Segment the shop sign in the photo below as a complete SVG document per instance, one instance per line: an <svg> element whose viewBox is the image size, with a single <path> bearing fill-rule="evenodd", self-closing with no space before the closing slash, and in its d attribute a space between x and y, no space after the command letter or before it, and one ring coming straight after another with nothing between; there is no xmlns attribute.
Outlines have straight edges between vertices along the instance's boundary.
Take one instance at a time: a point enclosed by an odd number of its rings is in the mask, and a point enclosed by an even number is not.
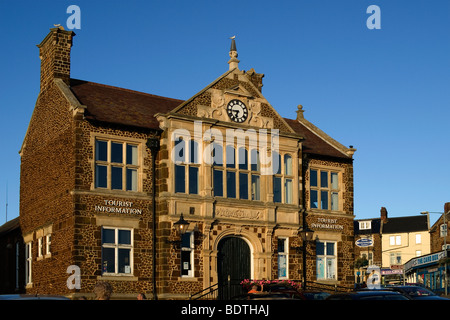
<svg viewBox="0 0 450 320"><path fill-rule="evenodd" d="M399 275L403 274L403 270L401 269L381 269L381 275Z"/></svg>
<svg viewBox="0 0 450 320"><path fill-rule="evenodd" d="M137 208L133 208L133 202L118 200L102 200L105 202L100 205L95 205L95 211L98 212L117 213L134 214L138 214L138 215L142 214L142 209Z"/></svg>
<svg viewBox="0 0 450 320"><path fill-rule="evenodd" d="M373 246L373 240L371 239L365 238L361 238L363 239L359 239L354 243L359 247L366 247Z"/></svg>

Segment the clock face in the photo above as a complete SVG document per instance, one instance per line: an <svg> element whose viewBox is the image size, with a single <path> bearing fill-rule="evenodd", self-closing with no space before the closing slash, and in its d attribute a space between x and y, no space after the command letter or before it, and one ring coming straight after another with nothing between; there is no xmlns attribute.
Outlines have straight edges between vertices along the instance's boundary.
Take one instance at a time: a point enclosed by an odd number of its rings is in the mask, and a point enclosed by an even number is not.
<svg viewBox="0 0 450 320"><path fill-rule="evenodd" d="M227 111L228 115L232 121L240 123L244 122L247 118L248 116L248 112L247 108L243 102L235 99L230 101L227 106Z"/></svg>

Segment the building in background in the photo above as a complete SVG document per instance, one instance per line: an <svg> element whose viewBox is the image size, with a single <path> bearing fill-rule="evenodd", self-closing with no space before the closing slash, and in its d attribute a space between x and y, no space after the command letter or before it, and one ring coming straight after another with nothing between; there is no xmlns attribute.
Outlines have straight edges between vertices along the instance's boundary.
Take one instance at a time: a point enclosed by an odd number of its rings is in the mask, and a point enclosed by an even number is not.
<svg viewBox="0 0 450 320"><path fill-rule="evenodd" d="M25 248L19 222L19 217L8 221L0 227L0 294L11 293L25 293Z"/></svg>
<svg viewBox="0 0 450 320"><path fill-rule="evenodd" d="M365 281L367 276L365 273L366 267L372 265L381 268L382 281L384 284L404 282L404 264L412 258L424 255L429 254L431 248L428 217L423 215L399 217L389 217L386 208L382 207L380 211L380 218L371 219L355 220L355 257L361 259L355 261L357 267L355 270L356 283Z"/></svg>

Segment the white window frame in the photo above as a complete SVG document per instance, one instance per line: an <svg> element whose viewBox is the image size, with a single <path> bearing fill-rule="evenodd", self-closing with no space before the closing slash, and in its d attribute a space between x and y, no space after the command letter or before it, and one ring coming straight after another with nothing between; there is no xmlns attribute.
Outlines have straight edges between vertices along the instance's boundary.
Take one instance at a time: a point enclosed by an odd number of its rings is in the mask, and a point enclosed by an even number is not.
<svg viewBox="0 0 450 320"><path fill-rule="evenodd" d="M44 246L43 243L43 239L44 239L43 237L39 237L38 240L38 249L37 256L38 258L42 258L44 254L43 251Z"/></svg>
<svg viewBox="0 0 450 320"><path fill-rule="evenodd" d="M181 266L180 276L184 278L187 278L194 277L194 232L186 232L185 236L186 235L189 234L190 239L189 240L189 247L185 247L181 245L180 248L182 252L189 252L190 257L189 258L190 268L188 268L188 273L187 275L183 275L182 273L184 269L183 263L184 263L181 257L180 256Z"/></svg>
<svg viewBox="0 0 450 320"><path fill-rule="evenodd" d="M420 234L416 234L415 237L415 243L417 244L421 244L422 242L422 235Z"/></svg>
<svg viewBox="0 0 450 320"><path fill-rule="evenodd" d="M284 246L284 251L278 251L278 245L277 243L277 247L278 261L277 259L278 265L278 269L277 271L278 279L288 279L289 277L289 250L288 252L289 244L289 239L284 237L280 237L279 236L278 241L283 241L284 243L283 248ZM284 271L285 275L280 275L281 266L280 265L280 257L284 257L285 264Z"/></svg>
<svg viewBox="0 0 450 320"><path fill-rule="evenodd" d="M51 256L51 233L45 236L45 255L46 257Z"/></svg>
<svg viewBox="0 0 450 320"><path fill-rule="evenodd" d="M132 276L134 273L134 244L133 246L134 240L134 228L117 227L103 226L102 229L102 244L101 242L102 250L102 263L101 268L102 268L101 272L103 276ZM130 250L130 273L119 273L119 249L126 249ZM103 249L105 248L114 249L114 260L115 258L114 267L115 272L107 272L103 270ZM115 231L115 243L103 243L103 230L107 229ZM119 230L125 230L131 232L130 237L130 244L118 244L119 238Z"/></svg>
<svg viewBox="0 0 450 320"><path fill-rule="evenodd" d="M33 259L32 250L32 241L31 241L25 244L25 284L28 285L32 284L32 263Z"/></svg>
<svg viewBox="0 0 450 320"><path fill-rule="evenodd" d="M401 235L394 235L390 236L389 240L390 242L390 246L397 246L401 245Z"/></svg>
<svg viewBox="0 0 450 320"><path fill-rule="evenodd" d="M371 221L359 221L359 230L370 230L371 228Z"/></svg>
<svg viewBox="0 0 450 320"><path fill-rule="evenodd" d="M337 242L335 241L330 241L325 240L321 241L316 241L324 244L324 254L320 255L316 253L316 266L317 270L320 267L318 263L319 259L323 259L324 277L319 277L320 272L316 271L318 281L319 280L337 280L337 272L338 274L337 265L338 265ZM334 254L332 255L327 252L327 244L332 244L333 248ZM328 277L330 270L329 271L330 266L334 273L331 277Z"/></svg>

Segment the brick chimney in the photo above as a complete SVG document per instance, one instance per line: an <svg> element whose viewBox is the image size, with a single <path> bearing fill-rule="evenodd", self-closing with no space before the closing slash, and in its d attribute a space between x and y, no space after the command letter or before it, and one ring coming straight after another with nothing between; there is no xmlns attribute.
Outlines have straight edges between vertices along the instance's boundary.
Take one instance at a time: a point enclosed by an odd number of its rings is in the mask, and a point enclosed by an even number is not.
<svg viewBox="0 0 450 320"><path fill-rule="evenodd" d="M382 219L383 224L386 223L387 223L388 219L388 213L386 208L384 207L382 207L380 211L381 221Z"/></svg>
<svg viewBox="0 0 450 320"><path fill-rule="evenodd" d="M75 35L74 31L67 31L61 26L57 27L51 28L49 33L37 47L39 48L39 56L41 60L40 88L41 92L47 88L52 82L54 78L60 78L67 84L69 84L70 78L70 55L72 44L72 40Z"/></svg>
<svg viewBox="0 0 450 320"><path fill-rule="evenodd" d="M444 212L447 213L450 211L450 202L448 202L444 204Z"/></svg>

